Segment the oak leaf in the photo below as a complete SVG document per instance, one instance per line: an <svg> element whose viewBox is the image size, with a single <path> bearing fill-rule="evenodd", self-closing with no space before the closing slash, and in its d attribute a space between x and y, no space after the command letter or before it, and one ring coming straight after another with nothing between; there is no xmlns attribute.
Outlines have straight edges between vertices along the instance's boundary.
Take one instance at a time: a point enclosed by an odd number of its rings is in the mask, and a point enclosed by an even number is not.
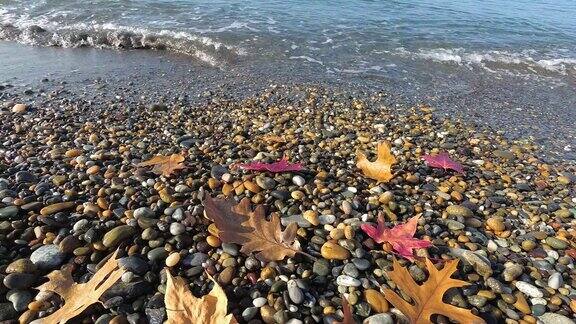
<svg viewBox="0 0 576 324"><path fill-rule="evenodd" d="M228 301L226 294L220 286L210 276L210 279L215 283L210 293L200 298L195 297L190 291L183 279L178 277L173 278L169 271L166 271L167 277L165 297L165 303L167 315L167 324L193 323L214 324L233 324L238 323L232 314L227 315Z"/></svg>
<svg viewBox="0 0 576 324"><path fill-rule="evenodd" d="M119 280L124 272L124 270L119 268L116 258L116 251L97 272L92 277L88 282L79 284L74 282L72 275L72 267L68 266L61 270L56 270L47 275L49 281L36 288L41 291L51 291L61 296L64 301L64 305L55 312L48 316L31 322L34 324L42 324L65 323L80 314L91 305L99 302L101 295Z"/></svg>
<svg viewBox="0 0 576 324"><path fill-rule="evenodd" d="M453 170L459 173L463 174L464 170L461 164L458 163L451 159L448 153L443 152L438 154L432 155L425 155L422 157L430 167L435 168L441 168L445 170Z"/></svg>
<svg viewBox="0 0 576 324"><path fill-rule="evenodd" d="M186 168L182 162L186 159L183 155L179 154L173 154L169 156L158 155L149 160L137 164L138 167L153 166L152 172L168 177L171 176L175 171Z"/></svg>
<svg viewBox="0 0 576 324"><path fill-rule="evenodd" d="M353 317L350 306L346 298L342 296L342 305L343 317L342 321L338 321L332 322L335 324L356 324L356 323Z"/></svg>
<svg viewBox="0 0 576 324"><path fill-rule="evenodd" d="M218 235L222 242L239 244L243 246L240 251L244 253L257 252L256 258L263 261L275 261L284 259L286 256L293 257L296 253L301 252L299 242L295 240L296 234L298 228L296 223L292 223L282 232L279 216L275 213L271 214L270 221L266 220L263 206L259 205L252 211L249 198L245 198L237 204L230 200L217 199L207 196L204 202L206 216L210 219L214 221L218 230Z"/></svg>
<svg viewBox="0 0 576 324"><path fill-rule="evenodd" d="M236 166L246 170L259 171L268 171L274 173L288 172L295 171L300 171L304 168L301 163L290 163L286 157L285 157L280 160L276 162L271 163L267 163L254 161L249 163L243 164L237 164Z"/></svg>
<svg viewBox="0 0 576 324"><path fill-rule="evenodd" d="M414 238L417 227L419 216L415 216L409 219L406 223L397 225L391 228L386 228L382 215L379 215L377 227L375 227L369 224L362 224L361 229L377 243L383 243L387 242L391 244L394 251L401 256L410 260L414 260L413 250L419 248L426 248L432 245L429 241Z"/></svg>
<svg viewBox="0 0 576 324"><path fill-rule="evenodd" d="M396 158L392 154L390 150L390 142L385 141L378 144L377 151L377 159L373 162L368 161L366 156L362 151L357 151L357 167L363 171L364 175L372 179L377 180L378 183L383 182L389 182L394 176L391 169L392 165L396 163Z"/></svg>
<svg viewBox="0 0 576 324"><path fill-rule="evenodd" d="M401 266L395 258L393 264L393 270L387 272L389 278L405 293L413 300L413 304L406 301L391 289L385 289L384 294L386 299L410 319L410 323L415 324L431 323L431 316L434 314L440 314L464 324L475 324L486 323L483 319L473 314L470 310L447 304L442 301L443 296L450 288L461 287L468 285L465 281L450 278L457 268L458 260L451 260L447 262L442 270L438 270L429 259L426 259L426 267L429 273L428 279L420 286L415 282L406 268Z"/></svg>

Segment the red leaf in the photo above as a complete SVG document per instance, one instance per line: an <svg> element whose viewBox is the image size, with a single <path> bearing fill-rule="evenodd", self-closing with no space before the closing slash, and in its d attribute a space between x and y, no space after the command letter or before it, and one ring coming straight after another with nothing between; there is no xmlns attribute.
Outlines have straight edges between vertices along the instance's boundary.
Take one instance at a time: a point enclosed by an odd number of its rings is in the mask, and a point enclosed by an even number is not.
<svg viewBox="0 0 576 324"><path fill-rule="evenodd" d="M362 224L361 229L377 243L383 243L387 242L391 244L395 252L404 257L410 260L414 260L413 250L419 248L426 248L432 245L429 241L412 238L416 231L419 216L415 216L410 219L406 223L397 225L390 229L385 227L383 217L379 215L377 227L367 224Z"/></svg>
<svg viewBox="0 0 576 324"><path fill-rule="evenodd" d="M448 154L444 152L434 155L426 155L422 157L427 163L430 167L437 168L442 168L446 170L450 169L463 174L464 172L462 165L452 160Z"/></svg>
<svg viewBox="0 0 576 324"><path fill-rule="evenodd" d="M293 164L289 162L286 157L276 162L272 163L255 162L256 161L245 164L237 164L237 166L241 168L246 170L261 171L267 171L275 173L295 171L299 171L303 169L302 163L297 163Z"/></svg>

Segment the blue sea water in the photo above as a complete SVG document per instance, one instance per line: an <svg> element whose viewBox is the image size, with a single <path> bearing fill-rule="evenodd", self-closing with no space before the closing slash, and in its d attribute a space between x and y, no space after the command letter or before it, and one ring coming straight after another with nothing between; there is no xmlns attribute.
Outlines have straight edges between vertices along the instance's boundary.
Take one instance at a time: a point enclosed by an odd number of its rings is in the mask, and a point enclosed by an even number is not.
<svg viewBox="0 0 576 324"><path fill-rule="evenodd" d="M576 76L576 0L464 0L458 1L436 0L391 0L387 1L351 0L344 1L276 0L261 1L255 0L234 1L222 0L93 0L0 0L0 39L17 41L28 44L67 47L90 47L167 50L182 53L214 66L225 67L240 63L274 62L279 63L313 65L329 74L379 74L400 73L409 61L431 62L482 69L488 72L531 76L556 77Z"/></svg>

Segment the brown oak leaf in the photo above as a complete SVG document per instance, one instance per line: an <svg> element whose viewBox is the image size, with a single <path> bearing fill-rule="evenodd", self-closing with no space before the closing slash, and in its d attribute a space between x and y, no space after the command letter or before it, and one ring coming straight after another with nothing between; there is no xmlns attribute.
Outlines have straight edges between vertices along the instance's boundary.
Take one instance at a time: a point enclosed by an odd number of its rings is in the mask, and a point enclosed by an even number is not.
<svg viewBox="0 0 576 324"><path fill-rule="evenodd" d="M338 321L332 322L335 324L356 324L356 323L353 317L350 306L346 298L342 296L342 305L343 317L342 321Z"/></svg>
<svg viewBox="0 0 576 324"><path fill-rule="evenodd" d="M152 172L168 177L171 176L175 171L186 168L182 162L186 159L183 155L179 154L173 154L169 156L158 155L149 160L142 162L136 165L139 167L153 166Z"/></svg>
<svg viewBox="0 0 576 324"><path fill-rule="evenodd" d="M434 314L440 314L457 321L460 323L473 324L486 323L483 319L474 315L470 310L447 304L442 301L443 296L450 288L467 286L466 285L470 284L464 281L450 278L457 268L458 260L451 260L447 262L442 270L438 270L429 259L426 259L426 267L429 273L428 279L421 286L415 282L406 268L401 266L395 258L393 264L393 270L387 272L390 279L413 300L413 304L406 301L391 289L385 289L384 294L386 299L410 319L410 323L417 324L431 323L431 316Z"/></svg>
<svg viewBox="0 0 576 324"><path fill-rule="evenodd" d="M266 261L275 261L284 259L287 256L292 257L298 252L302 253L298 241L295 241L296 233L298 228L296 223L292 223L282 232L279 215L273 213L270 218L270 222L266 220L263 206L259 205L252 211L249 198L244 198L240 203L236 204L231 200L218 199L207 196L204 202L206 216L214 222L219 231L218 233L219 237L223 242L234 243L242 245L241 252L247 253L260 251L255 255L259 260Z"/></svg>
<svg viewBox="0 0 576 324"><path fill-rule="evenodd" d="M357 167L363 171L364 175L379 182L389 182L394 176L391 169L392 165L396 163L396 158L391 154L390 147L390 142L385 141L378 144L377 151L377 157L376 161L372 162L369 161L364 153L360 151L357 152Z"/></svg>
<svg viewBox="0 0 576 324"><path fill-rule="evenodd" d="M188 288L184 280L178 277L174 278L169 271L166 271L167 275L166 291L165 296L165 303L167 315L167 324L195 323L212 324L233 324L238 323L232 314L227 315L228 301L226 294L220 286L210 277L215 284L210 293L200 298L195 297Z"/></svg>
<svg viewBox="0 0 576 324"><path fill-rule="evenodd" d="M116 258L116 251L97 272L92 277L88 282L80 284L74 282L72 275L72 267L68 266L61 270L56 270L47 275L49 281L36 288L41 291L51 291L61 296L64 301L64 305L55 312L48 316L31 322L34 324L42 324L65 323L80 314L91 305L99 302L101 295L119 280L124 272L124 270L119 268Z"/></svg>

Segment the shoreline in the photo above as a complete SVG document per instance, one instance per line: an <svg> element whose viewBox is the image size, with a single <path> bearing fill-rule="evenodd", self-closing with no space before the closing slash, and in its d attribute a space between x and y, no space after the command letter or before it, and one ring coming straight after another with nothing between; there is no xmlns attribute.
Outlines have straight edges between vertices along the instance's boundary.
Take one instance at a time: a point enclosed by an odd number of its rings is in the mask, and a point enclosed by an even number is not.
<svg viewBox="0 0 576 324"><path fill-rule="evenodd" d="M303 62L252 62L247 59L234 65L219 68L206 66L184 55L152 50L134 50L122 51L87 48L74 49L37 47L0 41L0 59L8 63L0 69L0 83L37 89L56 89L60 87L66 88L71 97L86 97L102 95L112 98L120 96L132 101L137 98L150 96L149 101L160 100L166 95L196 97L205 92L217 92L240 99L255 94L274 84L319 86L359 96L369 96L374 93L386 94L386 105L401 110L420 104L434 106L436 115L457 119L501 132L511 140L530 139L540 146L540 157L548 161L576 161L576 131L572 126L576 121L576 110L570 108L576 105L576 88L568 86L555 86L546 82L513 78L498 79L493 76L451 65L431 65L440 76L438 80L424 74L418 77L420 66L414 64L408 75L395 75L383 76L326 73L320 65ZM23 95L24 100L34 100L33 96Z"/></svg>
<svg viewBox="0 0 576 324"><path fill-rule="evenodd" d="M341 296L346 296L358 321L397 322L403 317L382 297L381 288L397 286L388 276L394 256L387 247L375 243L359 228L362 223L375 223L378 212L385 210L387 227L404 222L420 214L416 237L430 241L434 247L417 251L417 256L440 260L460 260L455 277L471 284L447 297L449 304L469 309L489 323L501 322L506 318L535 324L537 318L546 323L574 319L576 287L574 261L576 214L574 192L576 172L573 162L543 163L533 142L509 140L496 132L484 130L453 118L445 119L427 106L395 107L385 93L374 95L309 86L250 86L250 79L238 83L248 87L237 87L221 70L191 78L167 65L166 74L125 83L134 71L101 79L87 73L69 85L59 82L61 75L38 85L3 88L0 134L3 138L0 216L0 320L32 319L50 314L62 304L58 297L35 290L49 272L73 264L75 282L85 282L107 256L117 250L127 273L102 299L103 303L84 312L80 318L104 322L161 323L164 318L165 268L186 280L197 297L211 290L206 273L218 280L228 297L230 311L240 323L311 323L342 317ZM265 205L266 214L280 213L283 228L295 221L298 225L297 239L305 252L317 259L298 256L267 263L239 251L240 245L223 243L209 230L210 220L203 216L203 196L248 198L253 205ZM377 143L389 140L397 162L393 167L396 176L388 183L375 184L354 165L358 148L368 153L372 161ZM230 165L258 160L273 162L285 156L304 165L305 171L274 174L233 169ZM157 155L183 154L186 168L169 177L160 176L136 164ZM464 175L428 167L422 160L422 155L444 151L464 166ZM424 263L400 260L419 283L426 278ZM328 243L338 255L321 253ZM282 141L266 141L266 135L281 137ZM302 216L312 210L318 219ZM13 108L16 103L25 103L27 107Z"/></svg>

